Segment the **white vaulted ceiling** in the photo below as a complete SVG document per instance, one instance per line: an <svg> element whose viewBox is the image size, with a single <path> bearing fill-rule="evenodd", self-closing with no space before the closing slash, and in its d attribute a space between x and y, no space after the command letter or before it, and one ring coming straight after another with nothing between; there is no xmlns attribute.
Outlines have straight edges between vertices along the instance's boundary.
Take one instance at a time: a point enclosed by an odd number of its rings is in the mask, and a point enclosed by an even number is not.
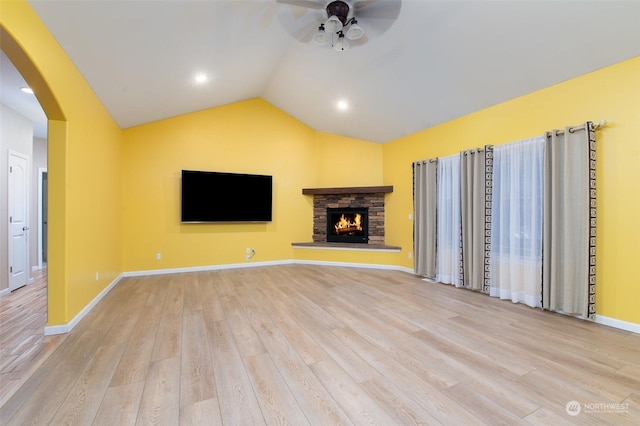
<svg viewBox="0 0 640 426"><path fill-rule="evenodd" d="M124 128L247 99L260 97L318 131L383 143L627 59L640 55L640 1L489 0L461 1L402 0L398 18L387 31L364 44L343 52L297 40L284 25L309 17L309 10L268 0L194 1L184 0L112 1L102 0L28 0L35 10L120 126ZM192 77L199 72L210 76L205 84L195 84ZM336 101L343 99L350 105L346 111L336 110ZM358 22L366 30L375 26L374 20Z"/></svg>

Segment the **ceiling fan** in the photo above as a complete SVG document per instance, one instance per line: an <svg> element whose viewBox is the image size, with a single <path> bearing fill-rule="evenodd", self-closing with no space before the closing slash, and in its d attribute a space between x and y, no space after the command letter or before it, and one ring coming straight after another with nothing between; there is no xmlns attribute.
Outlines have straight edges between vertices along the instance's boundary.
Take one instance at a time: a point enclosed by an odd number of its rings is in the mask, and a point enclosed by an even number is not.
<svg viewBox="0 0 640 426"><path fill-rule="evenodd" d="M385 32L397 19L401 9L401 0L276 0L277 3L293 6L282 11L279 15L280 20L286 30L296 38L305 43L312 42L319 45L330 45L337 51L343 51L352 46L362 45L372 38L379 36Z"/></svg>

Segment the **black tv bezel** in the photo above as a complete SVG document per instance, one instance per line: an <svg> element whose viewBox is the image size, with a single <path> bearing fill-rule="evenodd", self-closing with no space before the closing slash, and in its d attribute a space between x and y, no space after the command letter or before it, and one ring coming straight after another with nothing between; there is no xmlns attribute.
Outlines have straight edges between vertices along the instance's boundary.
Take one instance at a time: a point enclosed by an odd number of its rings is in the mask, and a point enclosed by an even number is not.
<svg viewBox="0 0 640 426"><path fill-rule="evenodd" d="M180 214L180 224L233 223L268 223L273 221L273 176L271 175L214 171L204 170L183 169L181 173ZM217 204L212 204L207 207L211 210L206 214L197 214L192 212L185 216L185 174L193 176L201 176L205 179L216 179L218 183L227 182L227 185L222 185L226 192L216 192L212 189L211 196L222 196L227 205L232 202L243 201L247 202L247 198L238 198L238 192L232 193L230 188L234 188L233 184L242 183L241 189L236 188L235 191L246 192L251 187L246 184L251 180L263 183L268 182L268 193L262 194L264 203L268 202L268 209L264 206L258 211L251 209L245 209L242 216L237 213L238 209L227 211L236 214L223 214L217 213L212 210ZM200 195L205 196L203 188L199 188ZM249 191L249 196L255 195L255 191ZM246 212L255 212L250 215ZM229 184L230 180L236 182ZM204 206L200 206L201 211Z"/></svg>

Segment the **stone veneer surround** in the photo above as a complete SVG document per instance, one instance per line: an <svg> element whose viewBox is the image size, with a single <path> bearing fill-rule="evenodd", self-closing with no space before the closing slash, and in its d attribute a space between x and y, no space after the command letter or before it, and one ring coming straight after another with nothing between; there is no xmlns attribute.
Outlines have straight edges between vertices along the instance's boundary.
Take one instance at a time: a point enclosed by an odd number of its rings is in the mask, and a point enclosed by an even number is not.
<svg viewBox="0 0 640 426"><path fill-rule="evenodd" d="M369 244L384 244L385 233L384 228L384 192L379 192L375 193L348 193L326 194L315 194L313 205L313 243L319 243L326 242L327 238L327 208L342 208L346 207L361 208L368 208L368 220Z"/></svg>

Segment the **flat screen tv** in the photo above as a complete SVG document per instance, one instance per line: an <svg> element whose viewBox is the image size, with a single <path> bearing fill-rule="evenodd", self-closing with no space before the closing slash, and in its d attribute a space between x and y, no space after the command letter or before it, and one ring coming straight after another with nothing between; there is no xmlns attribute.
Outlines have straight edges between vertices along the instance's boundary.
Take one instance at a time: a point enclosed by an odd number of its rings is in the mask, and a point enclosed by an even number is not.
<svg viewBox="0 0 640 426"><path fill-rule="evenodd" d="M264 175L229 173L206 171L182 170L181 191L181 223L223 222L272 222L272 176Z"/></svg>

